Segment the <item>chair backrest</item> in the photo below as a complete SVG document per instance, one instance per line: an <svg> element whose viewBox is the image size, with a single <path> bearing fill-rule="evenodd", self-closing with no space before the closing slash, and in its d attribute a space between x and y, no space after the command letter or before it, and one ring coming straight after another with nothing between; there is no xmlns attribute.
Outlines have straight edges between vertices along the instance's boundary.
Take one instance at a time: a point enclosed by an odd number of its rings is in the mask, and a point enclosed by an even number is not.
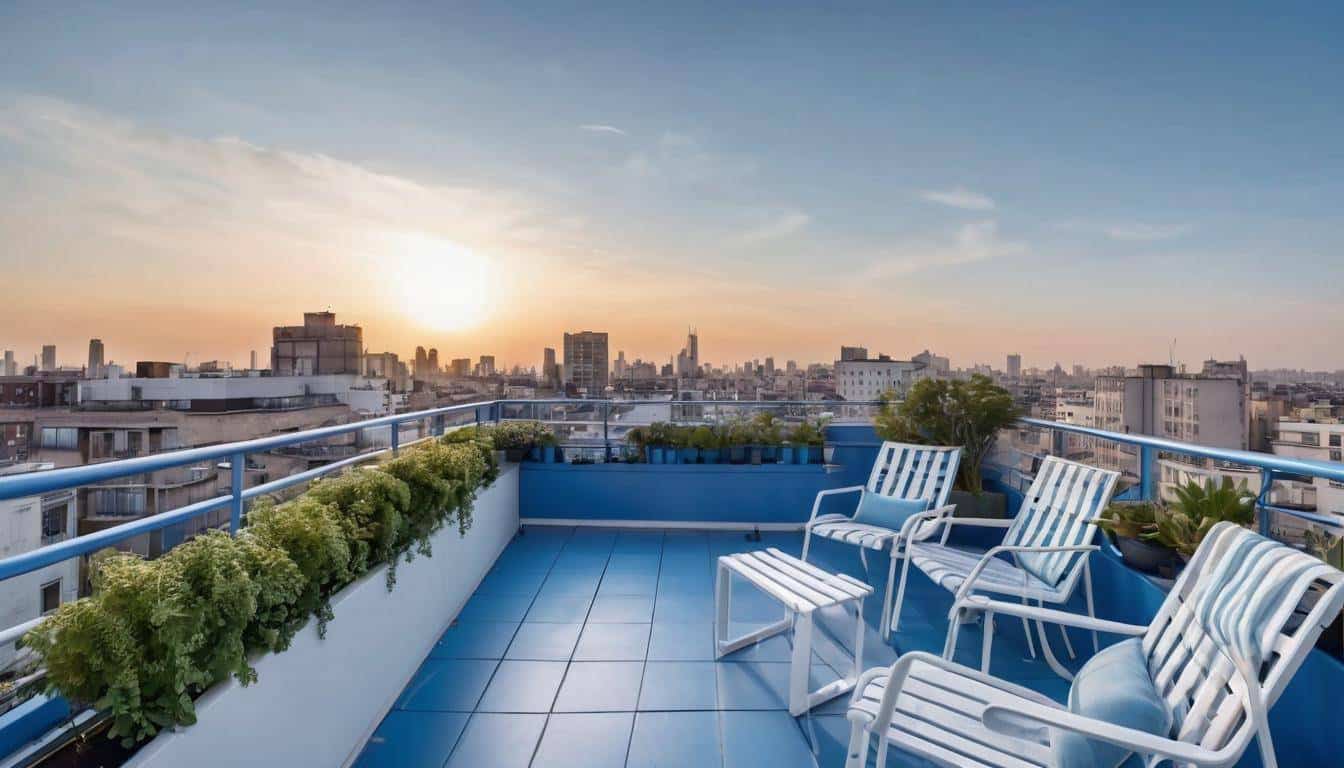
<svg viewBox="0 0 1344 768"><path fill-rule="evenodd" d="M882 444L866 485L866 491L902 499L922 499L928 502L928 509L945 506L957 474L962 448L908 444L887 441Z"/></svg>
<svg viewBox="0 0 1344 768"><path fill-rule="evenodd" d="M1023 546L1075 546L1089 544L1095 536L1097 518L1110 500L1120 473L1050 456L1045 459L1027 491L1017 515L1003 539L1004 545ZM1071 568L1085 557L1085 553L1031 553L1016 555L1019 565L1051 586L1058 585Z"/></svg>
<svg viewBox="0 0 1344 768"><path fill-rule="evenodd" d="M1263 723L1257 722L1281 694L1323 631L1344 606L1344 574L1312 556L1224 521L1210 530L1162 605L1142 641L1152 680L1173 714L1173 737L1212 750L1243 751Z"/></svg>

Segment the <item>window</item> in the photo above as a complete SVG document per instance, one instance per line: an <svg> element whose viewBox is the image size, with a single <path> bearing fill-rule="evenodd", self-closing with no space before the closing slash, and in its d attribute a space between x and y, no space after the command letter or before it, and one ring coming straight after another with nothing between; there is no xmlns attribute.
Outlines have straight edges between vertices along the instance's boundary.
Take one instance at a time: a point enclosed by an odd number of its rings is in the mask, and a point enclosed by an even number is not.
<svg viewBox="0 0 1344 768"><path fill-rule="evenodd" d="M41 431L41 447L47 449L74 450L78 448L78 428L63 428L44 427Z"/></svg>
<svg viewBox="0 0 1344 768"><path fill-rule="evenodd" d="M67 535L68 503L42 509L42 541L44 545L63 540Z"/></svg>
<svg viewBox="0 0 1344 768"><path fill-rule="evenodd" d="M1341 447L1341 435L1337 433L1330 434L1328 439L1328 443L1330 447Z"/></svg>
<svg viewBox="0 0 1344 768"><path fill-rule="evenodd" d="M58 579L41 586L41 611L44 615L55 611L59 606L61 602L60 592L61 590L61 580Z"/></svg>

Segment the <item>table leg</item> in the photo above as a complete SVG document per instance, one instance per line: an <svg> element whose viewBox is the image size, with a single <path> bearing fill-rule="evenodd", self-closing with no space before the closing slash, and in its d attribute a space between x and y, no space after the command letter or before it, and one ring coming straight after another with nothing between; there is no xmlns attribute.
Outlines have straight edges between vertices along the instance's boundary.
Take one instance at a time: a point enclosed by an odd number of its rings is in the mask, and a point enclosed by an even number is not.
<svg viewBox="0 0 1344 768"><path fill-rule="evenodd" d="M797 613L794 622L794 632L790 671L789 698L789 713L796 717L807 711L810 703L809 680L812 650L813 616L812 611Z"/></svg>

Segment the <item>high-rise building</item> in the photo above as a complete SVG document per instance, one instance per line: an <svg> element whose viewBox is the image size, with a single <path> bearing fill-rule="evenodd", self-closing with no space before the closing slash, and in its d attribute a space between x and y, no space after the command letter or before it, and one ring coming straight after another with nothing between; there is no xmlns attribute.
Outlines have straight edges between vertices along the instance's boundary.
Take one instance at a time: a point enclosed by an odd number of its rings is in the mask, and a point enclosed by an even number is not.
<svg viewBox="0 0 1344 768"><path fill-rule="evenodd" d="M1020 378L1021 374L1021 358L1020 354L1008 354L1006 360L1006 375L1010 378Z"/></svg>
<svg viewBox="0 0 1344 768"><path fill-rule="evenodd" d="M617 357L613 365L613 373L616 379L624 379L627 372L627 363L623 351L618 351Z"/></svg>
<svg viewBox="0 0 1344 768"><path fill-rule="evenodd" d="M468 358L456 358L451 361L450 372L453 377L464 378L471 375L471 360Z"/></svg>
<svg viewBox="0 0 1344 768"><path fill-rule="evenodd" d="M363 357L362 328L357 325L337 325L333 312L305 312L303 326L278 326L273 328L272 371L277 376L340 374L361 374L363 370Z"/></svg>
<svg viewBox="0 0 1344 768"><path fill-rule="evenodd" d="M546 347L543 350L543 361L541 375L541 379L544 386L555 388L559 385L559 380L558 373L556 369L556 352L554 348Z"/></svg>
<svg viewBox="0 0 1344 768"><path fill-rule="evenodd" d="M925 373L929 376L935 378L947 377L950 373L950 359L944 356L940 356L933 353L926 349L921 353L913 356L912 361L923 364L926 368Z"/></svg>
<svg viewBox="0 0 1344 768"><path fill-rule="evenodd" d="M688 329L686 346L679 352L675 360L675 372L678 377L691 378L699 375L698 334L694 328Z"/></svg>
<svg viewBox="0 0 1344 768"><path fill-rule="evenodd" d="M413 376L415 380L423 381L428 379L428 357L426 349L422 346L416 346L413 368Z"/></svg>
<svg viewBox="0 0 1344 768"><path fill-rule="evenodd" d="M439 357L437 348L428 349L427 360L428 379L432 380L437 379L440 373Z"/></svg>
<svg viewBox="0 0 1344 768"><path fill-rule="evenodd" d="M769 356L765 358L765 376L773 376L775 373L775 367L774 358Z"/></svg>
<svg viewBox="0 0 1344 768"><path fill-rule="evenodd" d="M3 375L8 376L17 376L17 364L15 359L13 350L5 350L3 362Z"/></svg>
<svg viewBox="0 0 1344 768"><path fill-rule="evenodd" d="M484 377L493 376L495 373L495 357L492 355L482 355L479 357L478 370L478 375Z"/></svg>
<svg viewBox="0 0 1344 768"><path fill-rule="evenodd" d="M256 370L258 362L257 351L255 350L250 350L249 370Z"/></svg>
<svg viewBox="0 0 1344 768"><path fill-rule="evenodd" d="M88 363L86 373L87 378L101 378L103 374L104 362L104 343L99 339L95 338L90 340L89 346Z"/></svg>
<svg viewBox="0 0 1344 768"><path fill-rule="evenodd" d="M797 361L793 360L788 360L786 363L786 374L791 376L797 373L798 369L798 365Z"/></svg>
<svg viewBox="0 0 1344 768"><path fill-rule="evenodd" d="M855 361L868 359L868 351L865 347L857 346L841 346L840 361Z"/></svg>
<svg viewBox="0 0 1344 768"><path fill-rule="evenodd" d="M873 359L853 359L835 361L836 392L845 400L859 401L880 399L887 392L893 392L902 397L915 381L917 373L924 370L925 365L912 361L894 360L885 354Z"/></svg>
<svg viewBox="0 0 1344 768"><path fill-rule="evenodd" d="M583 331L576 333L565 333L563 339L563 358L565 383L573 385L589 394L602 395L608 383L608 333L602 332Z"/></svg>
<svg viewBox="0 0 1344 768"><path fill-rule="evenodd" d="M56 358L56 349L55 345L43 345L41 352L41 362L40 371L55 371L57 367Z"/></svg>

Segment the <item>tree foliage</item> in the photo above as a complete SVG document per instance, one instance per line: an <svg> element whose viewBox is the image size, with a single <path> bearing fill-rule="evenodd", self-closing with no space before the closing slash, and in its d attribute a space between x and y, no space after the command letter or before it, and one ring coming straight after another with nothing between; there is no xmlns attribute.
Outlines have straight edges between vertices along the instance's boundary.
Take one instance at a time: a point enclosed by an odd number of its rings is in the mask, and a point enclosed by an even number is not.
<svg viewBox="0 0 1344 768"><path fill-rule="evenodd" d="M1020 415L1010 394L986 376L975 374L968 380L923 379L915 383L903 400L896 400L890 392L884 396L882 407L874 419L875 430L882 439L921 444L964 447L958 472L957 487L973 493L982 493L981 466L992 448L1000 430L1011 426Z"/></svg>

